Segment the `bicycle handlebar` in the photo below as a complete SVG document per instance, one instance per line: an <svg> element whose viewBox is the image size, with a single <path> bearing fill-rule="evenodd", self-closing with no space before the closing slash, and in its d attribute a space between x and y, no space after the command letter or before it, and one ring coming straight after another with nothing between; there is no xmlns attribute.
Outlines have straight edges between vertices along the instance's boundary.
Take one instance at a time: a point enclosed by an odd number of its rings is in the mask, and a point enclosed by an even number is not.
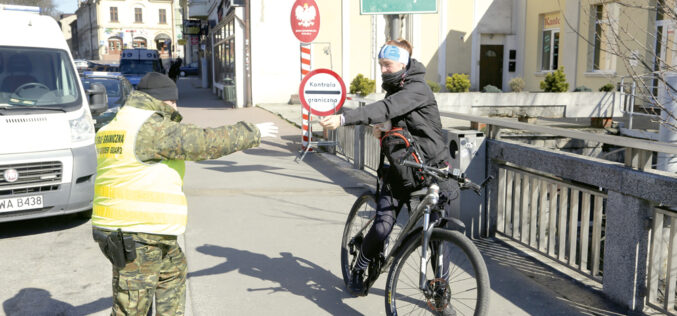
<svg viewBox="0 0 677 316"><path fill-rule="evenodd" d="M454 169L450 170L446 169L439 169L419 163L415 163L410 161L402 160L401 165L412 168L416 168L422 170L426 174L432 175L434 177L446 179L452 179L458 182L462 190L463 189L471 189L478 194L481 189L494 177L490 176L483 181L482 184L478 184L474 183L463 174L459 169Z"/></svg>

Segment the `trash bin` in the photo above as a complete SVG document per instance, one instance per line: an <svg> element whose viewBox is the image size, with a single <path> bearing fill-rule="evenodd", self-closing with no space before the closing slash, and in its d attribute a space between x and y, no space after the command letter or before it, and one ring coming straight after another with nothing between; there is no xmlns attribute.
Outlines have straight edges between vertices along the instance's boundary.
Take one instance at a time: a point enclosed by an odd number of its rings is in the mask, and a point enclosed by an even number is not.
<svg viewBox="0 0 677 316"><path fill-rule="evenodd" d="M453 167L458 168L469 178L474 182L478 184L484 180L485 176L486 152L485 137L482 132L471 130L460 130L449 128L443 130L446 137L452 159L451 163ZM478 196L472 190L465 190L460 192L460 196L451 202L451 215L461 219L466 226L466 235L473 238L480 237L486 235L488 229L486 207L484 197L487 191L484 190L482 196Z"/></svg>
<svg viewBox="0 0 677 316"><path fill-rule="evenodd" d="M234 104L236 103L236 93L235 84L233 80L229 78L224 78L223 81L224 86L223 97L226 102L230 102Z"/></svg>

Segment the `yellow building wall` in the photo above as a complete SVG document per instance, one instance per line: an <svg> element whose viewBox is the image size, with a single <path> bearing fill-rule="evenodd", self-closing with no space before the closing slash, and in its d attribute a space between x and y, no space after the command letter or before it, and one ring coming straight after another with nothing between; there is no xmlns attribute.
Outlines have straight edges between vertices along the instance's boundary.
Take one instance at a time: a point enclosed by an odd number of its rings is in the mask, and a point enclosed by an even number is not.
<svg viewBox="0 0 677 316"><path fill-rule="evenodd" d="M474 6L473 1L454 1L453 4L448 2L447 19L446 48L446 69L445 76L450 73L464 73L469 75L471 71L472 39Z"/></svg>
<svg viewBox="0 0 677 316"><path fill-rule="evenodd" d="M439 50L438 50L440 41L439 38L439 21L440 19L438 14L427 14L420 17L420 28L419 33L420 43L413 42L413 45L417 45L419 48L420 56L413 56L426 66L426 71L425 80L438 81Z"/></svg>
<svg viewBox="0 0 677 316"><path fill-rule="evenodd" d="M350 43L350 54L349 58L350 62L349 73L343 75L346 81L351 82L359 73L368 78L373 79L372 75L373 63L373 56L377 54L372 51L372 15L360 15L360 4L358 0L352 0L350 6L350 33L349 37ZM377 50L383 43L377 43Z"/></svg>
<svg viewBox="0 0 677 316"><path fill-rule="evenodd" d="M526 1L526 26L525 30L524 71L525 90L530 91L541 91L539 82L544 80L545 75L541 73L541 50L540 39L542 35L542 23L543 15L553 13L559 12L563 14L566 4L566 0L552 0L548 1ZM559 60L558 64L562 66L562 61L569 56L572 52L562 45L564 41L565 32L564 31L565 23L563 22L560 27L559 50Z"/></svg>
<svg viewBox="0 0 677 316"><path fill-rule="evenodd" d="M576 85L579 86L583 85L595 91L605 84L610 83L614 84L631 73L627 67L632 67L620 57L615 57L606 53L602 53L602 58L615 58L615 69L611 69L594 72L592 62L594 35L594 25L590 15L595 15L591 6L605 2L600 0L581 0L579 31L580 34L577 65L578 74ZM624 6L617 6L616 12L618 24L617 32L620 36L621 44L611 49L616 50L628 57L633 51L637 52L648 65L653 65L653 48L655 36L655 26L653 22L655 18L655 11L639 8L635 8ZM642 65L638 64L635 71L646 72ZM612 4L606 2L607 9Z"/></svg>
<svg viewBox="0 0 677 316"><path fill-rule="evenodd" d="M320 11L320 29L318 35L311 45L312 47L312 54L311 61L312 69L326 68L331 69L341 75L342 63L342 16L341 18L342 6L341 1L331 0L317 0L316 2Z"/></svg>

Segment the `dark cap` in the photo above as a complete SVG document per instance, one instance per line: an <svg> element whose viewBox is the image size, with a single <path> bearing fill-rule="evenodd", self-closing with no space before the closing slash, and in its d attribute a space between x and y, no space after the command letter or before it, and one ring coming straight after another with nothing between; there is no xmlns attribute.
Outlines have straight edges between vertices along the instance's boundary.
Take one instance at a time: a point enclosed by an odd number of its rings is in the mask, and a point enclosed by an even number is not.
<svg viewBox="0 0 677 316"><path fill-rule="evenodd" d="M157 99L164 101L174 101L178 100L178 90L174 81L167 76L163 74L155 72L151 72L142 77L136 88L136 89L146 93Z"/></svg>

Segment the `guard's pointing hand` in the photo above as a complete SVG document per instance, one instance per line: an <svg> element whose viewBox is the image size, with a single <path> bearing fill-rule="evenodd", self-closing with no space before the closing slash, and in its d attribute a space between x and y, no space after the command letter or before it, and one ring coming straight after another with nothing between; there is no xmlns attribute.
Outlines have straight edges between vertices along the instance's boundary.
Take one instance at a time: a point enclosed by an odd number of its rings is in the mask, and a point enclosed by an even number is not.
<svg viewBox="0 0 677 316"><path fill-rule="evenodd" d="M330 115L325 117L320 121L320 125L327 129L332 130L336 129L341 126L341 115Z"/></svg>
<svg viewBox="0 0 677 316"><path fill-rule="evenodd" d="M273 138L277 137L278 133L278 127L272 122L266 122L262 123L256 124L256 126L259 130L261 135L261 138L268 137Z"/></svg>

